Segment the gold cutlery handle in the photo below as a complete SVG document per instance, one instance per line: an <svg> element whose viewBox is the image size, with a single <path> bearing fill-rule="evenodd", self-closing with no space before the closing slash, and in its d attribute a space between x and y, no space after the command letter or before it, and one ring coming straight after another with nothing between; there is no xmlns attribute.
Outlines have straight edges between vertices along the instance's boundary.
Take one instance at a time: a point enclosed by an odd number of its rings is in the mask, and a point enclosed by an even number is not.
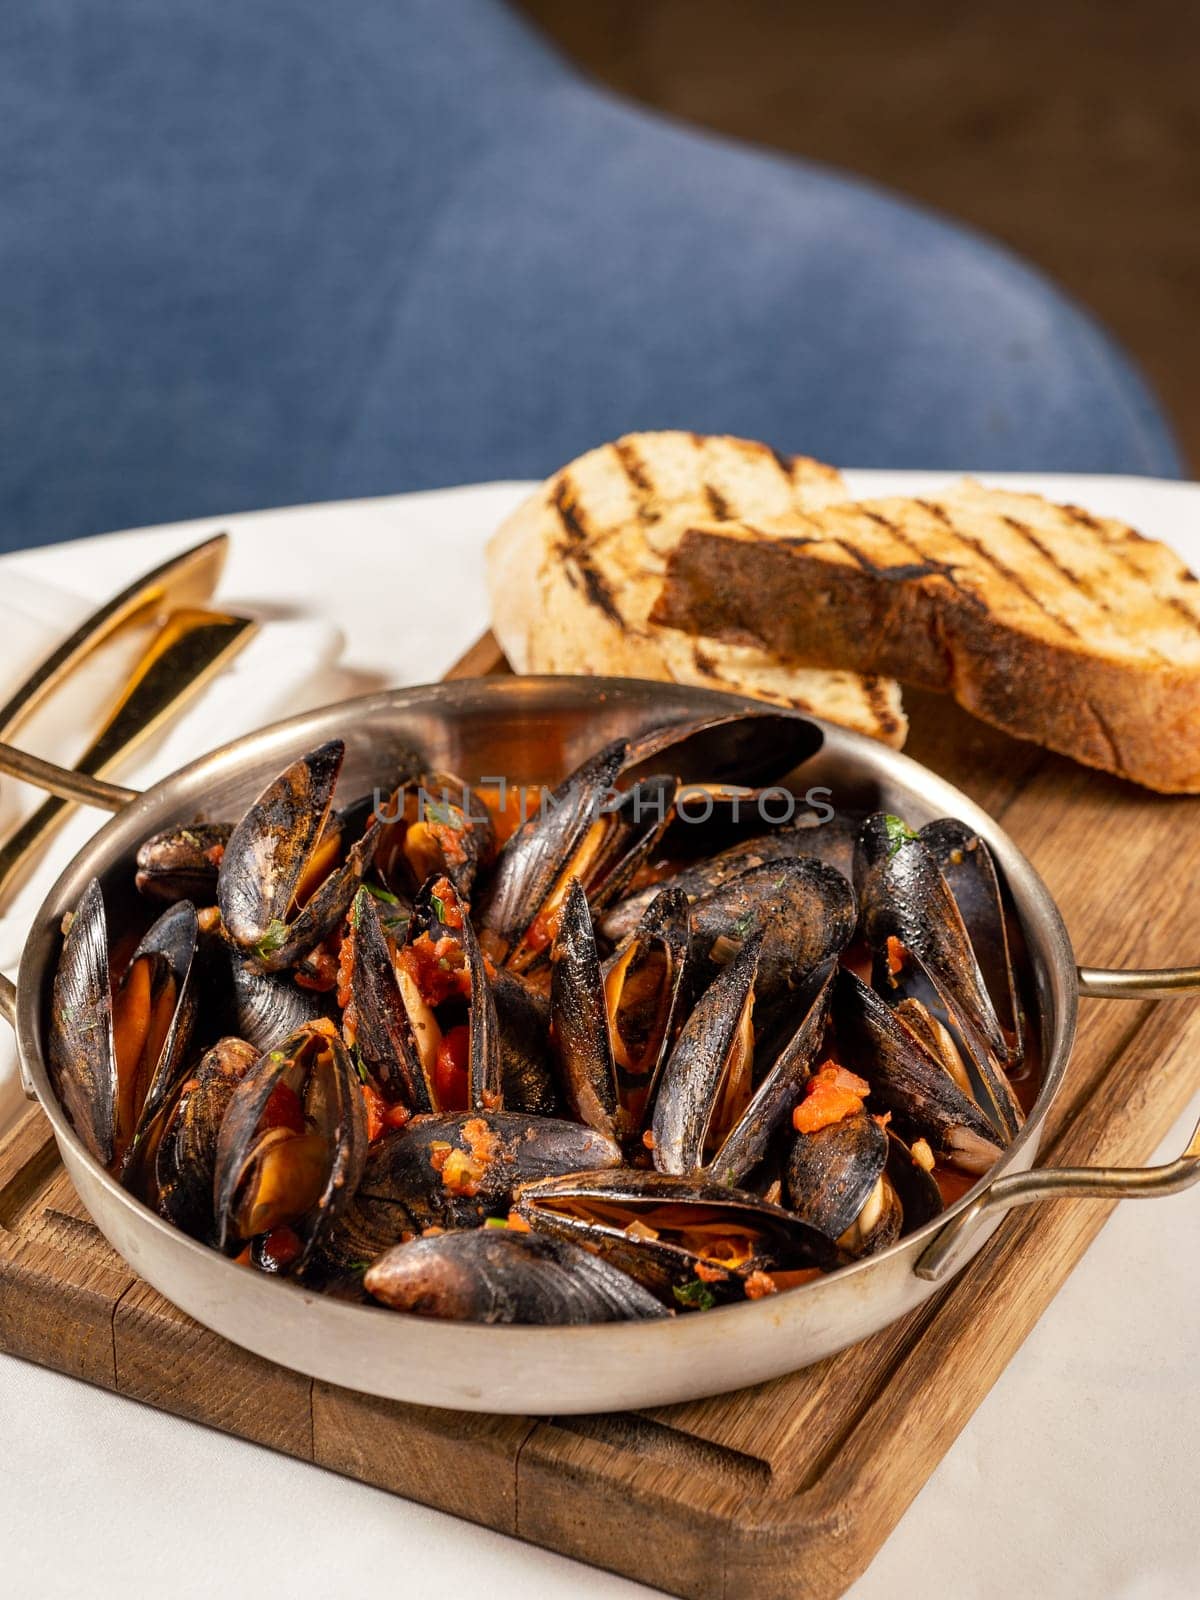
<svg viewBox="0 0 1200 1600"><path fill-rule="evenodd" d="M133 792L95 781L144 741L218 673L257 631L257 624L245 617L187 608L173 613L154 637L101 731L81 756L74 773L66 775L58 767L0 745L0 768L50 789L51 796L0 846L0 901L17 884L50 831L61 823L70 805L79 800L113 810L134 797Z"/></svg>

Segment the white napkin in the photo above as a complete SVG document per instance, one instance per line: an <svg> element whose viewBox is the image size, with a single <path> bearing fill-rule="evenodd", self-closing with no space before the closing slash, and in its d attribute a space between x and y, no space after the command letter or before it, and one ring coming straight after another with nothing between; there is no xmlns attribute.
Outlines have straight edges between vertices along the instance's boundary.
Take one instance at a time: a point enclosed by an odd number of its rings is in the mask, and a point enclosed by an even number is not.
<svg viewBox="0 0 1200 1600"><path fill-rule="evenodd" d="M146 787L209 749L287 715L304 711L339 697L338 661L344 644L340 629L320 619L263 621L259 632L230 664L160 736L137 751L118 778L134 787ZM0 578L3 600L3 629L0 633L0 701L4 700L65 635L95 607L96 601L6 569ZM19 732L13 741L48 759L71 765L102 721L106 701L111 702L120 687L118 668L123 657L137 651L110 651L96 676L83 667L77 685L69 686ZM14 977L24 940L36 910L59 872L107 818L101 812L80 809L50 838L44 860L0 913L0 969ZM0 1135L12 1124L23 1105L12 1041L5 1029L0 1032ZM0 837L43 797L0 777ZM78 709L91 701L90 714Z"/></svg>

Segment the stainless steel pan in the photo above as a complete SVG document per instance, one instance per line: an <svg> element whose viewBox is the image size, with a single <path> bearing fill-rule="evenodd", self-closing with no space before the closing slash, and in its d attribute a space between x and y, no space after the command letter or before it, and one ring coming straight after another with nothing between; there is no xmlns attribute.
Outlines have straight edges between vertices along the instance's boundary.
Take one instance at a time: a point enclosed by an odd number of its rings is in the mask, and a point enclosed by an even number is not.
<svg viewBox="0 0 1200 1600"><path fill-rule="evenodd" d="M999 826L961 793L915 762L860 736L820 723L823 747L802 770L804 786L825 785L838 805L868 804L897 812L916 825L952 813L987 839L1005 875L1023 926L1038 1016L1043 1073L1040 1095L1019 1138L988 1175L944 1215L879 1255L789 1293L665 1321L572 1328L492 1327L440 1322L339 1302L248 1271L180 1233L139 1204L85 1152L54 1095L46 1068L46 1015L63 914L75 906L89 878L98 875L112 904L131 893L135 850L146 836L180 820L237 815L283 765L328 737L346 740L345 792L364 792L386 782L397 750L416 745L436 768L532 782L556 778L606 739L668 720L755 703L687 688L616 679L516 678L467 681L389 692L294 718L217 750L141 794L80 778L0 746L0 768L51 790L117 812L64 871L42 905L25 946L17 986L0 978L0 1010L15 1026L23 1080L51 1121L64 1165L100 1230L137 1273L194 1318L237 1344L308 1375L379 1396L461 1409L500 1412L569 1413L674 1402L729 1390L792 1371L875 1332L912 1309L976 1253L1010 1207L1049 1196L1142 1197L1173 1192L1200 1178L1200 1128L1179 1160L1159 1169L1032 1170L1048 1110L1061 1087L1074 1037L1078 996L1164 996L1200 988L1200 969L1118 973L1077 968L1067 930L1043 882Z"/></svg>

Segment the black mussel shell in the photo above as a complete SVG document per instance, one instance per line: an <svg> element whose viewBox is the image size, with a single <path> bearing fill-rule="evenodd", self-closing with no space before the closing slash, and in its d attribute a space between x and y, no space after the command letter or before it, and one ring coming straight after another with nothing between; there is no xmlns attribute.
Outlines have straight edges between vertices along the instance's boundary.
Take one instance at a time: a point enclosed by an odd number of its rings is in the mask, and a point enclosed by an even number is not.
<svg viewBox="0 0 1200 1600"><path fill-rule="evenodd" d="M474 1231L421 1238L392 1248L371 1264L365 1275L365 1286L376 1299L396 1310L437 1318L495 1324L571 1325L662 1317L666 1314L660 1302L636 1281L598 1257L567 1242L510 1229L485 1227Z"/></svg>
<svg viewBox="0 0 1200 1600"><path fill-rule="evenodd" d="M839 972L834 986L833 1013L840 1054L848 1068L870 1082L872 1107L892 1112L900 1128L915 1137L925 1137L936 1154L967 1172L985 1172L1003 1149L993 1123L955 1080L944 1063L887 1002L844 968Z"/></svg>
<svg viewBox="0 0 1200 1600"><path fill-rule="evenodd" d="M341 864L332 866L300 906L296 896L332 822L332 798L344 756L344 743L334 739L294 763L272 781L236 825L225 848L217 883L217 901L226 933L248 962L261 972L279 972L291 966L339 928L370 865L382 831L377 821L369 821L365 832L350 845Z"/></svg>
<svg viewBox="0 0 1200 1600"><path fill-rule="evenodd" d="M765 1001L801 984L811 971L849 945L858 916L851 885L838 871L815 859L804 857L763 863L691 903L692 942L698 960L712 972L728 961L753 929L764 934L758 976L759 994Z"/></svg>
<svg viewBox="0 0 1200 1600"><path fill-rule="evenodd" d="M696 1179L627 1169L571 1176L523 1186L516 1194L515 1210L535 1231L582 1245L634 1277L670 1307L701 1307L743 1295L746 1280L752 1273L834 1267L842 1259L834 1242L794 1214L742 1191Z"/></svg>
<svg viewBox="0 0 1200 1600"><path fill-rule="evenodd" d="M176 826L152 836L139 848L137 856L136 887L143 895L170 902L187 899L200 906L210 906L215 903L220 860L232 831L232 824L196 822L185 826Z"/></svg>
<svg viewBox="0 0 1200 1600"><path fill-rule="evenodd" d="M296 1233L301 1248L293 1264L299 1271L334 1218L354 1198L367 1154L366 1113L359 1080L345 1046L329 1024L317 1023L301 1028L277 1049L265 1054L237 1085L219 1130L214 1179L214 1206L218 1246L230 1250L286 1226ZM286 1092L288 1111L299 1113L293 1122L277 1111L281 1090Z"/></svg>
<svg viewBox="0 0 1200 1600"><path fill-rule="evenodd" d="M503 1101L507 1110L557 1118L563 1114L563 1102L556 1083L549 1034L549 1000L518 975L502 968L497 970L491 986L498 1021Z"/></svg>
<svg viewBox="0 0 1200 1600"><path fill-rule="evenodd" d="M162 1216L195 1237L211 1243L214 1235L213 1191L217 1144L220 1128L236 1087L258 1060L261 1052L247 1041L231 1037L222 1039L205 1053L193 1073L181 1085L178 1097L167 1119L156 1156L155 1177L158 1210Z"/></svg>

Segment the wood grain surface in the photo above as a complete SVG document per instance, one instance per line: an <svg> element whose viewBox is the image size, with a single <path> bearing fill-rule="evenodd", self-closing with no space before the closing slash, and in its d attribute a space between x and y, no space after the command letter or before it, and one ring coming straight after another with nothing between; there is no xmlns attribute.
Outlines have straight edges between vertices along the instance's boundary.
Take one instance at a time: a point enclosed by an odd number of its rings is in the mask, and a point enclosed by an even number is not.
<svg viewBox="0 0 1200 1600"><path fill-rule="evenodd" d="M864 1569L1101 1227L1111 1207L1094 1201L1042 1205L1012 1214L962 1276L911 1317L816 1367L737 1394L637 1413L545 1419L468 1415L379 1401L290 1373L221 1340L180 1313L133 1274L90 1223L59 1165L47 1122L32 1108L0 1147L0 1349L683 1596L820 1597L837 1595ZM1152 965L1197 960L1191 885L1200 869L1200 801L1159 799L987 730L942 700L909 694L914 726L908 750L968 792L1008 827L1057 895L1082 959L1099 964ZM1084 1002L1078 1045L1042 1148L1047 1164L1132 1164L1146 1160L1189 1098L1200 1048L1200 1010L1190 1003ZM499 651L485 639L451 672L458 677L501 669Z"/></svg>

